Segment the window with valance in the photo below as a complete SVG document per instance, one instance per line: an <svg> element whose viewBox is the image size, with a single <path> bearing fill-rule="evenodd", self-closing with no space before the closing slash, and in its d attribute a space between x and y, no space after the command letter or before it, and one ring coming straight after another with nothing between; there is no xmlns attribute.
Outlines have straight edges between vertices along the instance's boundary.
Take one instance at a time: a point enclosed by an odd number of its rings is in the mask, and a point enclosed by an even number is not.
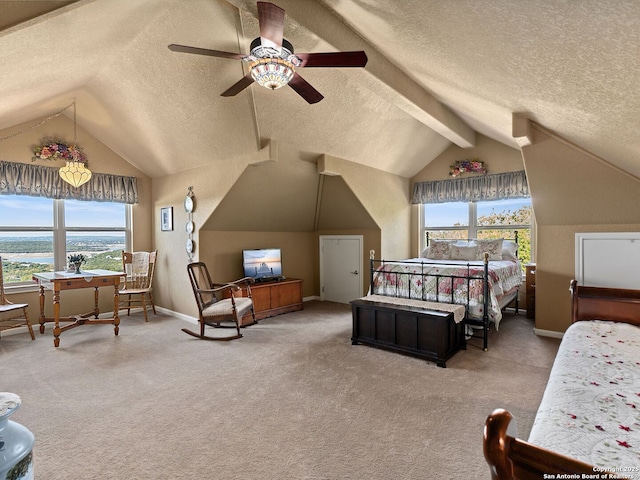
<svg viewBox="0 0 640 480"><path fill-rule="evenodd" d="M416 183L414 187L412 203L420 205L420 227L422 242L421 248L426 248L430 239L445 238L453 239L472 238L515 238L517 231L519 258L524 263L532 260L531 233L533 222L530 196L525 171L503 173Z"/></svg>
<svg viewBox="0 0 640 480"><path fill-rule="evenodd" d="M137 179L133 177L94 173L89 181L77 188L62 180L56 167L0 161L0 255L2 259L5 284L12 286L32 285L31 278L34 272L66 270L68 255L82 253L87 257L86 269L106 269L118 271L122 269L122 250L130 250L132 245L132 205L138 203Z"/></svg>
<svg viewBox="0 0 640 480"><path fill-rule="evenodd" d="M37 196L58 199L71 199L89 201L108 202L134 204L138 204L137 177L123 176L99 173L94 173L88 182L77 188L63 181L59 174L59 168L32 164L0 161L0 194Z"/></svg>
<svg viewBox="0 0 640 480"><path fill-rule="evenodd" d="M412 204L446 203L451 202L471 202L530 197L525 171L519 171L451 179L437 181L417 182L414 186Z"/></svg>

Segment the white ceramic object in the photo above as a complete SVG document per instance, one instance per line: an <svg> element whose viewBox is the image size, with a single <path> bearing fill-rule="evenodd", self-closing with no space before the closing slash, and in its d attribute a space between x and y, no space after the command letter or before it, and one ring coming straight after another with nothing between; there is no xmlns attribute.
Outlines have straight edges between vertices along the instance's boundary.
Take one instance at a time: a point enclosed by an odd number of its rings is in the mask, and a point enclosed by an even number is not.
<svg viewBox="0 0 640 480"><path fill-rule="evenodd" d="M0 392L0 480L34 480L34 472L32 452L35 441L34 436L26 427L7 418L14 413L21 405L21 400L19 396L13 393L5 392Z"/></svg>

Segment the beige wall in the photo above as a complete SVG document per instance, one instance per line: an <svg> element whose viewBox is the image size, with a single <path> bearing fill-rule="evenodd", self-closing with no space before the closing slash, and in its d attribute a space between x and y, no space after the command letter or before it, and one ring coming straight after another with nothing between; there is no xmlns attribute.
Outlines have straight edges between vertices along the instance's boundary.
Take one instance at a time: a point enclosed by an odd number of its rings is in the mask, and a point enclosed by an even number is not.
<svg viewBox="0 0 640 480"><path fill-rule="evenodd" d="M138 170L82 128L77 127L77 141L87 157L89 168L94 172L131 176L137 177L139 203L133 206L133 218L135 229L133 236L133 246L135 250L149 250L153 247L151 221L151 198L152 192L151 179ZM60 115L35 128L30 128L47 119L42 118L1 131L0 138L7 138L0 142L0 160L23 163L32 163L33 148L41 144L43 138L48 137L72 143L74 137L73 122L64 115ZM61 312L64 315L93 310L93 295L87 294L87 290L76 292L63 292L64 297L61 302ZM25 293L10 296L11 301L29 303L29 312L34 324L39 314L39 303L37 293ZM102 288L100 298L100 309L105 312L113 311L113 302L112 289ZM65 162L59 161L37 160L36 164L61 167ZM47 315L52 315L51 292L47 292L45 304Z"/></svg>
<svg viewBox="0 0 640 480"><path fill-rule="evenodd" d="M485 162L490 174L502 173L512 171L518 171L524 168L522 156L520 151L478 134L475 148L463 149L453 144L416 175L411 180L411 193L415 183L419 182L449 179L450 166L457 160L472 159L478 159ZM411 229L414 233L411 237L411 248L412 256L416 256L420 253L421 247L418 230L419 226L419 210L418 205L412 206Z"/></svg>
<svg viewBox="0 0 640 480"><path fill-rule="evenodd" d="M534 125L535 143L519 151L479 135L477 147L468 150L452 146L410 180L334 157L322 156L321 169L339 175L379 228L326 229L304 232L269 232L199 231L250 164L273 157L273 151L261 151L254 155L222 162L206 163L200 168L152 180L85 131L78 127L78 141L87 155L91 171L137 176L140 203L134 207L134 250L159 249L156 297L159 306L191 316L196 313L186 273L187 255L184 247L187 236L184 226L188 218L182 204L189 186L193 186L197 206L194 212L196 252L195 258L212 262L219 266L219 279L241 275L240 251L244 248L273 245L282 247L287 276L305 279L304 296L319 295L318 237L322 234L358 234L364 236L364 260L366 265L369 249L375 249L377 257L402 258L417 253L417 208L409 205L413 182L448 178L449 164L464 158L478 158L486 162L491 173L520 170L524 164L528 176L537 223L537 280L536 329L563 332L570 320L568 284L574 275L574 245L576 232L640 231L640 209L627 207L640 204L639 180ZM30 163L33 149L45 137L54 137L69 141L73 138L73 123L64 116L59 116L34 129L29 129L35 121L1 131L0 160ZM63 314L91 308L91 300L80 292L65 292L68 299L63 305ZM174 231L161 232L159 223L160 207L174 206ZM29 303L33 320L38 317L38 301L36 293L14 295L14 300ZM285 161L309 161L308 157L285 148ZM113 307L110 295L102 295L100 308L109 312ZM49 314L50 295L45 305ZM39 161L45 165L62 163Z"/></svg>
<svg viewBox="0 0 640 480"><path fill-rule="evenodd" d="M323 156L329 170L340 175L368 212L380 229L381 233L380 245L379 249L374 248L377 258L407 258L410 250L411 209L409 193L409 179L334 157Z"/></svg>
<svg viewBox="0 0 640 480"><path fill-rule="evenodd" d="M165 275L158 274L156 286L156 302L163 307L193 317L198 316L186 273L187 257L183 247L187 237L183 227L187 217L181 204L191 184L197 201L194 213L196 252L195 259L209 264L215 280L228 280L241 276L241 252L243 248L278 247L282 249L284 269L287 277L304 279L303 296L319 296L318 238L319 234L360 234L364 236L364 248L378 251L387 249L394 255L405 255L408 251L409 223L408 180L357 164L339 159L333 159L334 165L348 186L380 228L380 232L366 228L330 230L313 230L313 218L316 213L315 207L311 208L306 218L291 219L295 222L307 222L312 226L302 231L295 225L284 226L285 231L216 231L209 221L216 209L237 183L253 185L253 182L237 182L255 158L251 156L222 163L206 165L198 169L154 180L153 187L156 246L160 257L159 272L164 271ZM250 192L236 192L232 196L237 199L238 209L253 215L267 215L272 210L267 193L253 197ZM282 166L296 162L308 162L302 154L285 145L278 145L275 169L260 167L249 171L253 176L257 170L268 184L272 171L282 171ZM157 220L162 206L174 206L174 232L161 232ZM289 194L279 185L273 198L274 205L282 205L282 197L288 203L296 204L296 194ZM296 173L296 185L291 185L290 192L297 192L306 176L304 167L293 163L292 168ZM260 208L253 211L242 208L239 201L259 204ZM317 188L317 180L310 188ZM277 224L283 224L280 217Z"/></svg>
<svg viewBox="0 0 640 480"><path fill-rule="evenodd" d="M575 233L587 232L640 231L640 209L634 208L640 201L640 184L638 179L579 149L543 130L534 126L535 142L522 150L537 223L536 278L536 329L562 332L570 325L570 304L569 283L575 273Z"/></svg>

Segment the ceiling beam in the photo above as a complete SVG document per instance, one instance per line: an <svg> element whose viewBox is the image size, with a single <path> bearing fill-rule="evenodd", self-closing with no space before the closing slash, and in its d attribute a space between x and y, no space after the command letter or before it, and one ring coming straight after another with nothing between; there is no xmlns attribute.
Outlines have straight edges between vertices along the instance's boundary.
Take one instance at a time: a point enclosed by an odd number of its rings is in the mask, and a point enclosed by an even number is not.
<svg viewBox="0 0 640 480"><path fill-rule="evenodd" d="M532 145L534 140L532 131L531 122L526 113L516 112L512 112L512 136L521 148L527 146Z"/></svg>
<svg viewBox="0 0 640 480"><path fill-rule="evenodd" d="M341 51L365 50L369 60L364 70L365 74L362 78L372 80L365 82L367 87L385 99L461 148L469 148L475 146L477 133L444 104L438 101L435 97L348 26L332 11L316 0L274 0L278 6L285 10L285 26L288 17L311 32ZM247 0L226 0L231 4L242 10L248 7ZM251 12L257 12L257 6L251 5Z"/></svg>

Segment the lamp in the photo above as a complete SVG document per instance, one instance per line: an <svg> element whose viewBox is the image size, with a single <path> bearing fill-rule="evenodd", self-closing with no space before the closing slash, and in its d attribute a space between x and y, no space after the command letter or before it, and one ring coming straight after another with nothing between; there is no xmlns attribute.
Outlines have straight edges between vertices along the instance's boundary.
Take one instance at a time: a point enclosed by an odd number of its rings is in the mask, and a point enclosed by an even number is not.
<svg viewBox="0 0 640 480"><path fill-rule="evenodd" d="M66 165L59 169L59 174L62 179L75 187L79 187L90 180L92 173L85 165L84 163L77 161L66 161Z"/></svg>
<svg viewBox="0 0 640 480"><path fill-rule="evenodd" d="M288 61L278 58L265 58L252 63L250 66L251 75L256 82L261 85L272 90L280 88L288 84L294 73L293 65Z"/></svg>
<svg viewBox="0 0 640 480"><path fill-rule="evenodd" d="M73 106L74 108L74 116L73 120L74 128L74 142L73 147L69 149L72 155L72 160L67 160L64 166L59 169L59 176L66 182L77 188L90 180L92 173L86 166L85 162L80 160L80 153L77 144L76 105L74 100Z"/></svg>
<svg viewBox="0 0 640 480"><path fill-rule="evenodd" d="M249 66L251 75L254 81L260 85L273 90L280 88L288 84L293 77L294 73L294 67L300 66L301 62L299 58L293 54L293 46L284 38L282 42L282 46L263 45L261 38L255 38L251 45L251 54L245 58L251 62Z"/></svg>

